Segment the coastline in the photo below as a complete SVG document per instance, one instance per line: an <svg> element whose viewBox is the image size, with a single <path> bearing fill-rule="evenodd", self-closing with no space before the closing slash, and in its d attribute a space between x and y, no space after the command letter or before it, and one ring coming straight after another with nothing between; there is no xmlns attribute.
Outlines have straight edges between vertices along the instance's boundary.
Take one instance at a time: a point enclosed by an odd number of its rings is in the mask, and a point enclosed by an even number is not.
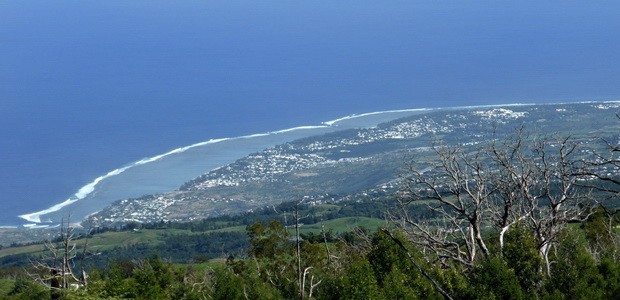
<svg viewBox="0 0 620 300"><path fill-rule="evenodd" d="M177 148L162 154L136 161L125 166L111 171L104 175L98 177L86 185L82 186L74 195L63 201L40 211L20 215L17 216L30 224L19 225L26 228L52 225L53 221L51 219L42 221L42 217L49 214L57 212L67 207L87 198L97 191L98 186L107 180L122 174L136 167L148 165L148 164L161 161L179 154L183 154L190 150L210 145L214 145L227 142L260 138L266 138L278 135L292 134L303 131L310 132L314 130L321 130L334 131L343 129L347 129L347 126L353 128L361 128L365 125L378 125L379 123L400 118L410 114L423 113L438 110L452 110L486 108L501 107L511 107L541 105L584 104L599 103L620 103L619 99L610 101L590 101L550 103L539 104L533 103L494 104L484 105L429 108L422 108L379 111L350 115L329 121L322 122L321 125L314 125L300 126L281 130L242 136L226 138L212 139L182 147ZM371 117L377 117L382 120L374 121L374 119L366 124L359 119L369 118ZM388 119L384 120L379 117L389 115L395 115ZM2 228L15 228L15 226L2 226ZM220 165L210 168L212 170L222 166ZM353 122L348 126L347 122ZM188 181L193 178L187 178ZM359 124L354 122L359 121Z"/></svg>

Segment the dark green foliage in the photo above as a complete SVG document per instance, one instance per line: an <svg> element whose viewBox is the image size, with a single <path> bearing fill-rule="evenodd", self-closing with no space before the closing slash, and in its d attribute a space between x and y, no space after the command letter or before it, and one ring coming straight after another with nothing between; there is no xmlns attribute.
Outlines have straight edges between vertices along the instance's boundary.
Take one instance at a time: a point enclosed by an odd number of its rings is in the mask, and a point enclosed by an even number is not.
<svg viewBox="0 0 620 300"><path fill-rule="evenodd" d="M237 261L231 258L226 262L226 267L217 268L214 273L213 299L283 299L282 290L273 285L279 278L273 278L273 280L266 280L263 275L258 272L258 267L269 268L258 261L246 263L245 261Z"/></svg>
<svg viewBox="0 0 620 300"><path fill-rule="evenodd" d="M536 240L532 233L519 224L514 224L505 237L505 245L502 251L502 255L508 267L513 270L522 290L527 294L534 294L541 286L544 276L541 272L543 262L537 248Z"/></svg>
<svg viewBox="0 0 620 300"><path fill-rule="evenodd" d="M378 231L374 236L372 240L372 246L371 250L368 254L368 259L377 278L378 284L383 285L384 279L394 270L402 270L408 273L413 272L413 268L409 262L405 252L396 245L385 233Z"/></svg>
<svg viewBox="0 0 620 300"><path fill-rule="evenodd" d="M307 233L301 233L300 235L301 239L310 243L322 243L326 241L329 242L334 242L338 241L338 237L334 235L332 230L330 229L325 232L325 236L323 235L324 234L311 232Z"/></svg>
<svg viewBox="0 0 620 300"><path fill-rule="evenodd" d="M134 261L120 261L113 263L109 269L100 274L96 272L91 275L90 282L88 289L88 294L96 296L99 298L121 298L150 299L202 299L201 295L208 293L208 287L201 283L201 280L197 280L197 277L204 277L206 273L197 271L190 269L184 269L176 267L169 263L162 260L158 256L154 256L146 260Z"/></svg>
<svg viewBox="0 0 620 300"><path fill-rule="evenodd" d="M0 265L4 268L11 268L22 267L26 266L30 264L30 256L26 254L15 254L17 255L12 255L1 257L0 258Z"/></svg>
<svg viewBox="0 0 620 300"><path fill-rule="evenodd" d="M474 271L472 275L472 289L473 293L472 298L489 299L525 299L525 295L522 291L519 281L513 269L511 269L501 257L492 257L482 261L478 267Z"/></svg>
<svg viewBox="0 0 620 300"><path fill-rule="evenodd" d="M326 276L323 280L318 290L315 294L318 299L341 299L343 291L343 278L340 276Z"/></svg>
<svg viewBox="0 0 620 300"><path fill-rule="evenodd" d="M174 280L174 275L170 263L165 263L157 257L153 257L148 260L141 262L134 271L134 276L137 286L137 294L139 298L150 299L166 299L164 291L170 287Z"/></svg>
<svg viewBox="0 0 620 300"><path fill-rule="evenodd" d="M391 296L399 295L399 300L402 296L408 299L429 299L442 297L434 289L432 285L413 265L404 251L382 231L377 231L374 235L372 241L372 247L367 256L379 284L383 288L387 298L395 299ZM414 259L418 261L419 264L424 261L422 255L415 255ZM410 253L419 254L411 249ZM429 269L425 264L423 267ZM399 238L401 241L405 239Z"/></svg>
<svg viewBox="0 0 620 300"><path fill-rule="evenodd" d="M370 264L367 260L358 260L352 264L348 270L344 274L342 285L342 290L340 294L340 299L382 299L383 297Z"/></svg>
<svg viewBox="0 0 620 300"><path fill-rule="evenodd" d="M21 277L16 279L13 289L8 293L7 299L24 300L35 299L40 299L42 300L47 299L51 299L51 294L49 289L41 285L23 277Z"/></svg>
<svg viewBox="0 0 620 300"><path fill-rule="evenodd" d="M598 271L595 261L586 248L585 240L576 232L572 230L568 230L561 236L562 241L558 246L556 257L551 269L551 278L549 279L548 290L551 294L561 294L570 299L604 299L605 292L602 288L604 284L604 278Z"/></svg>
<svg viewBox="0 0 620 300"><path fill-rule="evenodd" d="M14 288L15 284L15 280L13 279L0 279L0 299L1 299L8 296L8 295Z"/></svg>
<svg viewBox="0 0 620 300"><path fill-rule="evenodd" d="M609 258L603 258L598 267L599 274L602 276L602 281L600 287L604 293L604 297L602 298L611 299L616 298L616 299L620 298L620 262L613 260Z"/></svg>
<svg viewBox="0 0 620 300"><path fill-rule="evenodd" d="M403 273L399 268L393 268L383 279L382 285L385 298L388 299L430 299L428 298L419 296L419 292L414 286L410 285L410 278L407 273Z"/></svg>
<svg viewBox="0 0 620 300"><path fill-rule="evenodd" d="M99 255L87 257L86 261L89 266L101 268L106 266L110 259L117 260L140 260L147 259L155 254L174 263L188 263L204 261L213 258L225 256L229 254L237 255L244 253L249 246L249 240L246 234L238 232L215 232L217 233L197 234L180 234L170 235L164 238L162 242L156 245L142 244L136 244L128 246L117 247L110 250L102 251Z"/></svg>
<svg viewBox="0 0 620 300"><path fill-rule="evenodd" d="M467 272L463 272L462 268L452 265L441 268L433 268L431 275L444 289L450 295L455 299L466 299L471 298L471 281Z"/></svg>
<svg viewBox="0 0 620 300"><path fill-rule="evenodd" d="M222 299L220 300L235 299L244 299L243 280L240 276L236 274L225 268L222 268L217 270L215 274L213 299L215 300Z"/></svg>
<svg viewBox="0 0 620 300"><path fill-rule="evenodd" d="M247 249L249 245L249 240L245 234L237 232L220 232L200 235L172 235L165 239L162 244L157 247L156 252L163 257L169 258L176 262L189 262L187 258L195 258L199 256L216 257L220 257L226 254L235 253L241 253ZM179 257L181 253L182 257Z"/></svg>
<svg viewBox="0 0 620 300"><path fill-rule="evenodd" d="M289 251L291 246L289 242L289 234L285 227L280 222L274 221L270 221L266 226L259 222L247 227L246 232L250 240L251 246L249 251L251 255L261 258L263 257L268 258L273 258L276 256L281 255Z"/></svg>

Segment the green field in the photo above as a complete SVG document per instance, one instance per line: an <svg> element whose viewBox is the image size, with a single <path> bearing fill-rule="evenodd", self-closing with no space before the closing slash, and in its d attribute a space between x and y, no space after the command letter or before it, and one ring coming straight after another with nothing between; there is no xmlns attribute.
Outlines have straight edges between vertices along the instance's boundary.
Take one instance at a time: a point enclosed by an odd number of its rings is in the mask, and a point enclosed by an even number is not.
<svg viewBox="0 0 620 300"><path fill-rule="evenodd" d="M96 234L89 238L80 239L75 241L77 248L82 249L86 242L89 252L101 252L114 249L120 246L145 245L149 245L149 247L155 247L162 244L168 238L172 236L196 236L200 238L205 235L212 233L244 233L247 227L242 225L238 225L202 232L192 232L191 230L175 229L168 228L164 229L146 229L112 232L107 232ZM305 233L320 233L323 225L326 231L331 231L334 233L341 233L350 231L357 227L361 227L372 230L385 225L385 221L377 218L361 217L344 217L313 224L303 224L303 220L300 228L300 232ZM39 256L49 251L43 244L32 245L17 247L11 247L0 250L0 257L24 254L35 256ZM293 230L295 225L288 225L289 230Z"/></svg>
<svg viewBox="0 0 620 300"><path fill-rule="evenodd" d="M75 241L77 247L81 249L86 242L89 251L103 251L111 249L118 246L128 246L138 244L145 244L156 245L162 242L162 240L165 236L184 234L195 234L188 230L170 229L142 229L144 230L133 231L107 232L94 235L87 239L79 239ZM19 247L11 247L0 250L0 257L19 254L26 254L39 255L47 251L46 247L42 244L31 245Z"/></svg>

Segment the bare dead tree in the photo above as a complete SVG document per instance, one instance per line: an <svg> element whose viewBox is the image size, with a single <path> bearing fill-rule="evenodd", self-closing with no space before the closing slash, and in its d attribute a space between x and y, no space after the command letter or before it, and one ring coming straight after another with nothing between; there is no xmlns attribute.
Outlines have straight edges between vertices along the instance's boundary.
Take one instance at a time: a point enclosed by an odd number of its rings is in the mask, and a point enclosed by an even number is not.
<svg viewBox="0 0 620 300"><path fill-rule="evenodd" d="M504 248L504 239L505 235L512 226L519 222L521 222L531 215L537 206L537 202L542 196L540 191L535 187L538 180L536 163L525 153L531 153L531 149L524 144L524 140L529 138L521 126L517 131L514 137L499 142L495 140L490 146L488 151L491 159L495 174L492 178L492 185L496 187L496 193L493 194L490 200L491 215L493 223L499 230L498 237L501 250Z"/></svg>
<svg viewBox="0 0 620 300"><path fill-rule="evenodd" d="M315 277L313 276L315 275L311 275L309 284L308 289L308 298L312 298L313 293L315 288L323 281L321 280L314 282ZM306 292L306 282L307 276L309 272L313 267L306 267L303 272L303 277L302 281L301 290L302 299Z"/></svg>
<svg viewBox="0 0 620 300"><path fill-rule="evenodd" d="M434 147L436 159L430 168L421 170L414 164L409 165L399 201L401 207L400 214L394 223L400 226L407 234L411 242L422 247L423 251L431 253L442 262L454 261L470 268L479 257L478 252L486 256L491 254L486 242L492 238L497 238L500 244L499 251L503 248L505 235L513 225L520 222L526 225L537 239L539 253L545 261L547 274L551 271L549 254L559 233L565 228L568 222L587 218L593 205L590 189L578 184L589 179L584 170L588 167L578 155L577 146L569 137L552 142L546 139L531 139L520 128L514 137L468 152L462 147ZM415 219L409 216L409 206L417 202L425 203L434 214L430 219Z"/></svg>
<svg viewBox="0 0 620 300"><path fill-rule="evenodd" d="M472 153L466 153L460 148L452 148L445 146L433 147L438 159L431 168L425 171L419 171L414 164L409 165L408 174L405 178L405 186L399 198L399 202L402 208L402 216L400 223L412 238L412 242L436 254L437 258L457 261L470 267L476 259L478 252L482 252L485 256L489 254L489 250L482 236L482 230L483 222L489 213L488 200L494 190L490 184L490 172L482 159L483 151L476 151ZM438 220L434 224L411 218L408 213L408 206L413 203L422 201L431 203L427 206L435 213Z"/></svg>
<svg viewBox="0 0 620 300"><path fill-rule="evenodd" d="M321 223L321 233L323 238L324 246L326 251L327 261L327 266L329 267L331 264L331 256L329 248L326 234L325 227L323 223Z"/></svg>
<svg viewBox="0 0 620 300"><path fill-rule="evenodd" d="M540 253L545 262L547 274L551 275L551 264L549 253L557 238L560 233L570 221L583 221L592 213L592 209L595 205L591 195L591 189L582 187L579 182L589 180L582 174L589 173L583 169L586 167L576 155L577 145L568 138L564 138L555 143L544 141L539 142L535 148L536 154L535 160L539 177L539 189L543 192L543 196L533 209L533 213L529 215L529 222L538 240Z"/></svg>
<svg viewBox="0 0 620 300"><path fill-rule="evenodd" d="M604 138L599 138L607 150L600 152L592 149L593 157L590 159L583 162L590 167L585 170L586 174L597 179L601 184L590 186L593 188L601 192L605 193L611 198L620 196L620 176L618 176L618 170L620 170L620 138L614 144L614 142ZM620 114L616 116L620 119Z"/></svg>
<svg viewBox="0 0 620 300"><path fill-rule="evenodd" d="M296 244L297 274L297 281L299 289L299 298L304 300L304 294L302 278L301 261L301 248L300 250L301 244L299 230L300 225L299 206L303 203L305 199L302 199L296 203L295 208L295 224Z"/></svg>
<svg viewBox="0 0 620 300"><path fill-rule="evenodd" d="M305 197L296 203L295 208L295 224L296 246L297 280L299 291L298 293L299 299L305 299L306 295L311 299L314 289L323 281L321 280L315 281L315 276L311 274L309 285L307 285L308 274L313 267L309 266L302 270L301 245L301 241L299 227L300 229L301 224L300 222L302 218L299 214L299 207L308 199ZM308 286L308 291L306 294L306 286ZM329 257L329 251L328 254Z"/></svg>
<svg viewBox="0 0 620 300"><path fill-rule="evenodd" d="M599 218L595 218L592 222L598 222L598 230L593 231L590 237L591 241L588 246L588 250L595 259L599 260L604 257L607 257L617 261L620 260L620 233L616 228L618 221L615 215L618 214L619 210L615 209L614 210L608 209L604 206L600 206L598 213L600 213Z"/></svg>
<svg viewBox="0 0 620 300"><path fill-rule="evenodd" d="M85 258L88 239L86 239L82 249L82 261L79 272L79 276L76 276L75 258L77 258L78 250L77 243L75 242L76 236L74 229L70 223L69 216L66 221L62 218L60 226L60 234L56 242L52 241L46 242L44 245L46 252L42 257L31 261L31 264L37 272L30 275L33 280L42 284L53 290L63 290L74 287L86 286L88 277L83 265L83 258Z"/></svg>
<svg viewBox="0 0 620 300"><path fill-rule="evenodd" d="M614 228L617 221L617 215L620 215L620 209L612 207L607 205L607 200L618 199L620 196L620 138L614 142L604 138L599 138L606 150L600 152L592 149L593 157L583 161L589 167L584 170L585 175L589 176L595 179L581 184L594 189L602 200L599 204L599 208L606 219L605 232L601 236L597 236L594 245L591 245L591 251L595 257L599 257L606 246L611 246L606 250L611 250L611 257L615 259L620 259L620 233ZM617 117L620 121L620 114L616 114Z"/></svg>

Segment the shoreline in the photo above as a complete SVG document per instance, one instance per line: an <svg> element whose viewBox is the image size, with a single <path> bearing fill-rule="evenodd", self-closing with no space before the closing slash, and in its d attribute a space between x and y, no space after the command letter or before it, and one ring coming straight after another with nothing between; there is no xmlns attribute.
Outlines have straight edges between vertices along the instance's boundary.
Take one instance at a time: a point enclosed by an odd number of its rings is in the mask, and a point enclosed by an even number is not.
<svg viewBox="0 0 620 300"><path fill-rule="evenodd" d="M81 187L74 195L63 201L42 210L16 216L29 223L15 226L11 225L0 226L0 228L5 228L49 226L44 224L52 224L52 221L42 221L40 217L51 213L56 212L85 198L96 191L97 185L109 178L119 175L132 168L161 160L169 156L183 153L191 149L208 145L229 141L248 139L298 131L328 128L337 128L339 123L365 117L374 116L385 114L412 113L420 113L441 110L452 110L503 107L513 107L539 105L591 104L596 103L620 103L620 100L610 100L606 101L585 101L571 102L549 103L538 104L533 103L491 104L485 105L463 106L428 108L418 108L380 111L358 114L354 114L328 121L322 122L321 125L311 125L301 126L280 130L235 137L212 139L177 148L162 154L136 161L122 167L113 170L104 175L98 177L89 183Z"/></svg>

